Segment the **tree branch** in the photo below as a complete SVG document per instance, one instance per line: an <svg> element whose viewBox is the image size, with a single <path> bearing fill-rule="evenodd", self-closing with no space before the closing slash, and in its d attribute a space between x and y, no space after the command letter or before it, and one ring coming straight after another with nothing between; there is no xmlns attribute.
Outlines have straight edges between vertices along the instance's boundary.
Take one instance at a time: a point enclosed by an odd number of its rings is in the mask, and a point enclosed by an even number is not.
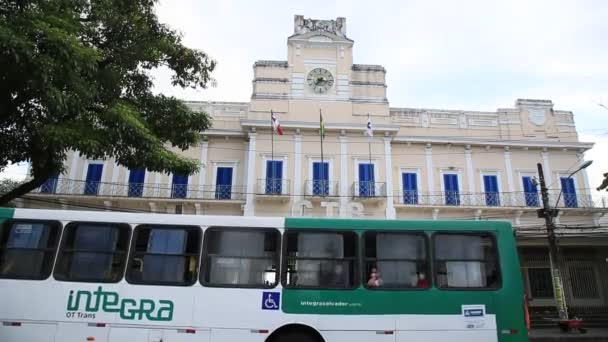
<svg viewBox="0 0 608 342"><path fill-rule="evenodd" d="M24 183L12 190L0 196L0 206L4 206L8 204L12 200L16 198L20 197L41 186L44 182L44 180L39 180L35 178Z"/></svg>

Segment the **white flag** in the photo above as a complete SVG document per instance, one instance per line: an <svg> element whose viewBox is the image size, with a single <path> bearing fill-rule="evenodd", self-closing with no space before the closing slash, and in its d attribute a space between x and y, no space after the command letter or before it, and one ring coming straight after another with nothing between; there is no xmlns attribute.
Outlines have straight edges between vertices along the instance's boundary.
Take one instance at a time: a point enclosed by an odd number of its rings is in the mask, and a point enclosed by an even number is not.
<svg viewBox="0 0 608 342"><path fill-rule="evenodd" d="M365 134L372 138L373 135L373 129L371 119L371 117L368 113L368 119L367 123L366 130Z"/></svg>

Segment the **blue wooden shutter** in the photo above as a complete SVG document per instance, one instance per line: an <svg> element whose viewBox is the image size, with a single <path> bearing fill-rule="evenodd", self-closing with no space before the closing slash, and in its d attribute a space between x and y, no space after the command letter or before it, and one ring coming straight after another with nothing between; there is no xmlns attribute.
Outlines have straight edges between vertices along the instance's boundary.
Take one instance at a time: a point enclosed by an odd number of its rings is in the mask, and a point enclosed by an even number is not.
<svg viewBox="0 0 608 342"><path fill-rule="evenodd" d="M417 173L402 173L403 193L403 200L405 204L418 204Z"/></svg>
<svg viewBox="0 0 608 342"><path fill-rule="evenodd" d="M55 193L56 191L58 180L58 175L51 177L48 179L41 185L40 190L41 193Z"/></svg>
<svg viewBox="0 0 608 342"><path fill-rule="evenodd" d="M218 167L217 169L216 184L215 199L231 199L231 191L233 172L233 167Z"/></svg>
<svg viewBox="0 0 608 342"><path fill-rule="evenodd" d="M84 194L89 195L98 195L99 185L101 179L103 168L103 164L89 164L88 166L85 184Z"/></svg>
<svg viewBox="0 0 608 342"><path fill-rule="evenodd" d="M267 161L266 166L266 185L265 194L282 194L282 181L283 161Z"/></svg>
<svg viewBox="0 0 608 342"><path fill-rule="evenodd" d="M327 196L329 192L329 165L326 161L322 164L319 162L313 162L313 183L312 185L313 195L322 196Z"/></svg>
<svg viewBox="0 0 608 342"><path fill-rule="evenodd" d="M458 179L456 174L444 174L444 182L445 200L447 205L459 205L460 203Z"/></svg>
<svg viewBox="0 0 608 342"><path fill-rule="evenodd" d="M145 172L146 172L145 168L138 168L136 169L130 170L129 178L128 183L129 181L128 190L128 197L142 197L143 193L143 189L145 176Z"/></svg>
<svg viewBox="0 0 608 342"><path fill-rule="evenodd" d="M171 197L174 198L186 198L187 196L188 182L188 176L186 175L174 174L172 180L172 193Z"/></svg>
<svg viewBox="0 0 608 342"><path fill-rule="evenodd" d="M561 184L563 193L564 203L565 207L569 207L573 208L578 207L576 191L574 184L574 179L567 177L561 177Z"/></svg>
<svg viewBox="0 0 608 342"><path fill-rule="evenodd" d="M497 176L493 175L484 175L483 177L485 193L486 205L489 206L500 206L500 200L499 196L498 187Z"/></svg>
<svg viewBox="0 0 608 342"><path fill-rule="evenodd" d="M359 164L359 196L370 197L375 195L374 172L373 164L361 163L363 164Z"/></svg>
<svg viewBox="0 0 608 342"><path fill-rule="evenodd" d="M535 207L539 207L539 202L537 188L532 179L532 177L528 176L523 176L522 179L524 191L525 202L526 206Z"/></svg>

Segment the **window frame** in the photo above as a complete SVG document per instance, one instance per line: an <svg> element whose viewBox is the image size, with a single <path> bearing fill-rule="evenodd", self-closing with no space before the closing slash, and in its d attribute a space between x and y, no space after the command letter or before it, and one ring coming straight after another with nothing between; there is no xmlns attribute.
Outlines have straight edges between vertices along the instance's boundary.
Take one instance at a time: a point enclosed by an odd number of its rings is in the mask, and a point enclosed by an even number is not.
<svg viewBox="0 0 608 342"><path fill-rule="evenodd" d="M443 291L497 291L502 289L503 285L503 275L501 265L501 259L499 246L495 231L436 231L432 233L431 239L432 265L431 269L433 273L432 278L436 289ZM439 235L450 235L473 236L489 237L491 240L494 246L496 261L496 268L498 275L497 286L493 287L441 287L436 284L440 284L437 279L437 261L457 261L459 260L451 259L446 260L440 259L439 260L435 257L436 245L436 237ZM463 261L477 261L471 259L469 260L460 260Z"/></svg>
<svg viewBox="0 0 608 342"><path fill-rule="evenodd" d="M202 244L203 242L203 230L201 226L191 225L167 224L150 224L144 223L133 227L132 231L131 240L124 280L128 283L132 285L161 286L166 286L189 287L197 283L199 275L198 273L200 268ZM134 256L139 253L145 255L179 256L195 256L197 265L194 270L193 280L187 283L173 282L160 282L134 281L130 275L130 270L132 269L134 261ZM165 254L159 253L137 252L136 249L136 242L141 229L163 229L193 231L198 231L197 253L175 254Z"/></svg>
<svg viewBox="0 0 608 342"><path fill-rule="evenodd" d="M44 251L42 252L52 254L52 259L50 263L50 267L47 274L43 274L39 277L10 276L0 275L0 279L32 280L47 280L53 273L57 257L57 254L62 236L63 232L63 226L61 222L56 220L19 219L8 219L1 224L3 229L0 232L16 223L47 224L56 230L54 247L50 248L10 248L12 249ZM0 247L0 250L6 250L6 247Z"/></svg>
<svg viewBox="0 0 608 342"><path fill-rule="evenodd" d="M431 247L429 235L425 231L419 230L406 231L404 230L397 231L385 230L365 230L360 236L361 241L360 246L360 262L361 268L360 272L361 280L360 278L361 284L366 290L375 291L426 291L432 289L435 283L434 278L434 269L433 267L434 261L431 257ZM426 278L429 284L429 286L425 288L411 287L382 287L372 288L367 286L367 279L366 281L367 274L364 272L368 259L365 254L366 240L366 235L369 233L373 233L404 234L416 236L421 236L424 238L425 248L425 254L427 266L425 271L427 275ZM384 259L382 260L401 261L413 261L410 259ZM379 258L375 258L376 262Z"/></svg>
<svg viewBox="0 0 608 342"><path fill-rule="evenodd" d="M355 230L348 230L332 229L328 230L306 229L299 228L295 229L284 230L282 235L281 258L280 281L282 288L292 290L341 290L350 291L358 289L360 287L361 271L361 252L360 248L361 244L360 239L360 234ZM353 285L350 287L336 287L314 286L293 286L287 285L287 263L288 259L287 252L287 236L291 233L323 233L327 234L331 233L352 234L354 237L353 241L355 242L354 250L353 277ZM323 260L349 260L346 258L338 259L326 258L300 258L300 259Z"/></svg>
<svg viewBox="0 0 608 342"><path fill-rule="evenodd" d="M121 282L125 277L126 270L133 231L132 226L126 223L118 222L81 221L71 221L64 226L60 242L56 252L55 262L52 273L54 280L64 282L89 283L94 283L115 284ZM77 252L101 254L110 255L114 256L121 253L115 250L114 252L98 251L89 251L81 249L77 249L65 250L65 246L68 238L68 229L82 224L89 225L100 225L98 226L111 225L117 227L119 230L119 239L120 237L120 229L127 230L126 244L126 248L123 253L125 258L121 266L122 270L121 275L116 281L110 280L103 280L88 278L83 278L77 280L57 277L57 269L58 263L64 252L72 253Z"/></svg>
<svg viewBox="0 0 608 342"><path fill-rule="evenodd" d="M280 279L281 273L281 259L283 247L282 244L282 235L280 230L276 228L256 227L234 227L210 226L205 229L202 245L201 262L200 260L198 280L203 287L216 288L236 288L259 289L274 289L281 283ZM273 286L255 285L214 284L208 283L203 279L208 269L209 264L207 260L208 255L208 245L209 241L207 237L209 231L226 231L229 230L235 232L247 232L251 231L274 232L278 235L276 240L277 246L276 254L273 260L276 265L275 276L277 280ZM243 257L223 256L226 257L244 259L267 259L260 257Z"/></svg>

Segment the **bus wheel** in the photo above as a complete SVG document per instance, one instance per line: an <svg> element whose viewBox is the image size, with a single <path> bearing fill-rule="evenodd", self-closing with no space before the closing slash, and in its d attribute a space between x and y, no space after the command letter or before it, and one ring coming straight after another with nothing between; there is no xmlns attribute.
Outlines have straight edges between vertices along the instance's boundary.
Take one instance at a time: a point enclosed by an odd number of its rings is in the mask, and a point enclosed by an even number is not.
<svg viewBox="0 0 608 342"><path fill-rule="evenodd" d="M272 339L272 342L321 342L319 339L305 332L298 332L295 331L291 332L287 332L283 334L281 334Z"/></svg>

